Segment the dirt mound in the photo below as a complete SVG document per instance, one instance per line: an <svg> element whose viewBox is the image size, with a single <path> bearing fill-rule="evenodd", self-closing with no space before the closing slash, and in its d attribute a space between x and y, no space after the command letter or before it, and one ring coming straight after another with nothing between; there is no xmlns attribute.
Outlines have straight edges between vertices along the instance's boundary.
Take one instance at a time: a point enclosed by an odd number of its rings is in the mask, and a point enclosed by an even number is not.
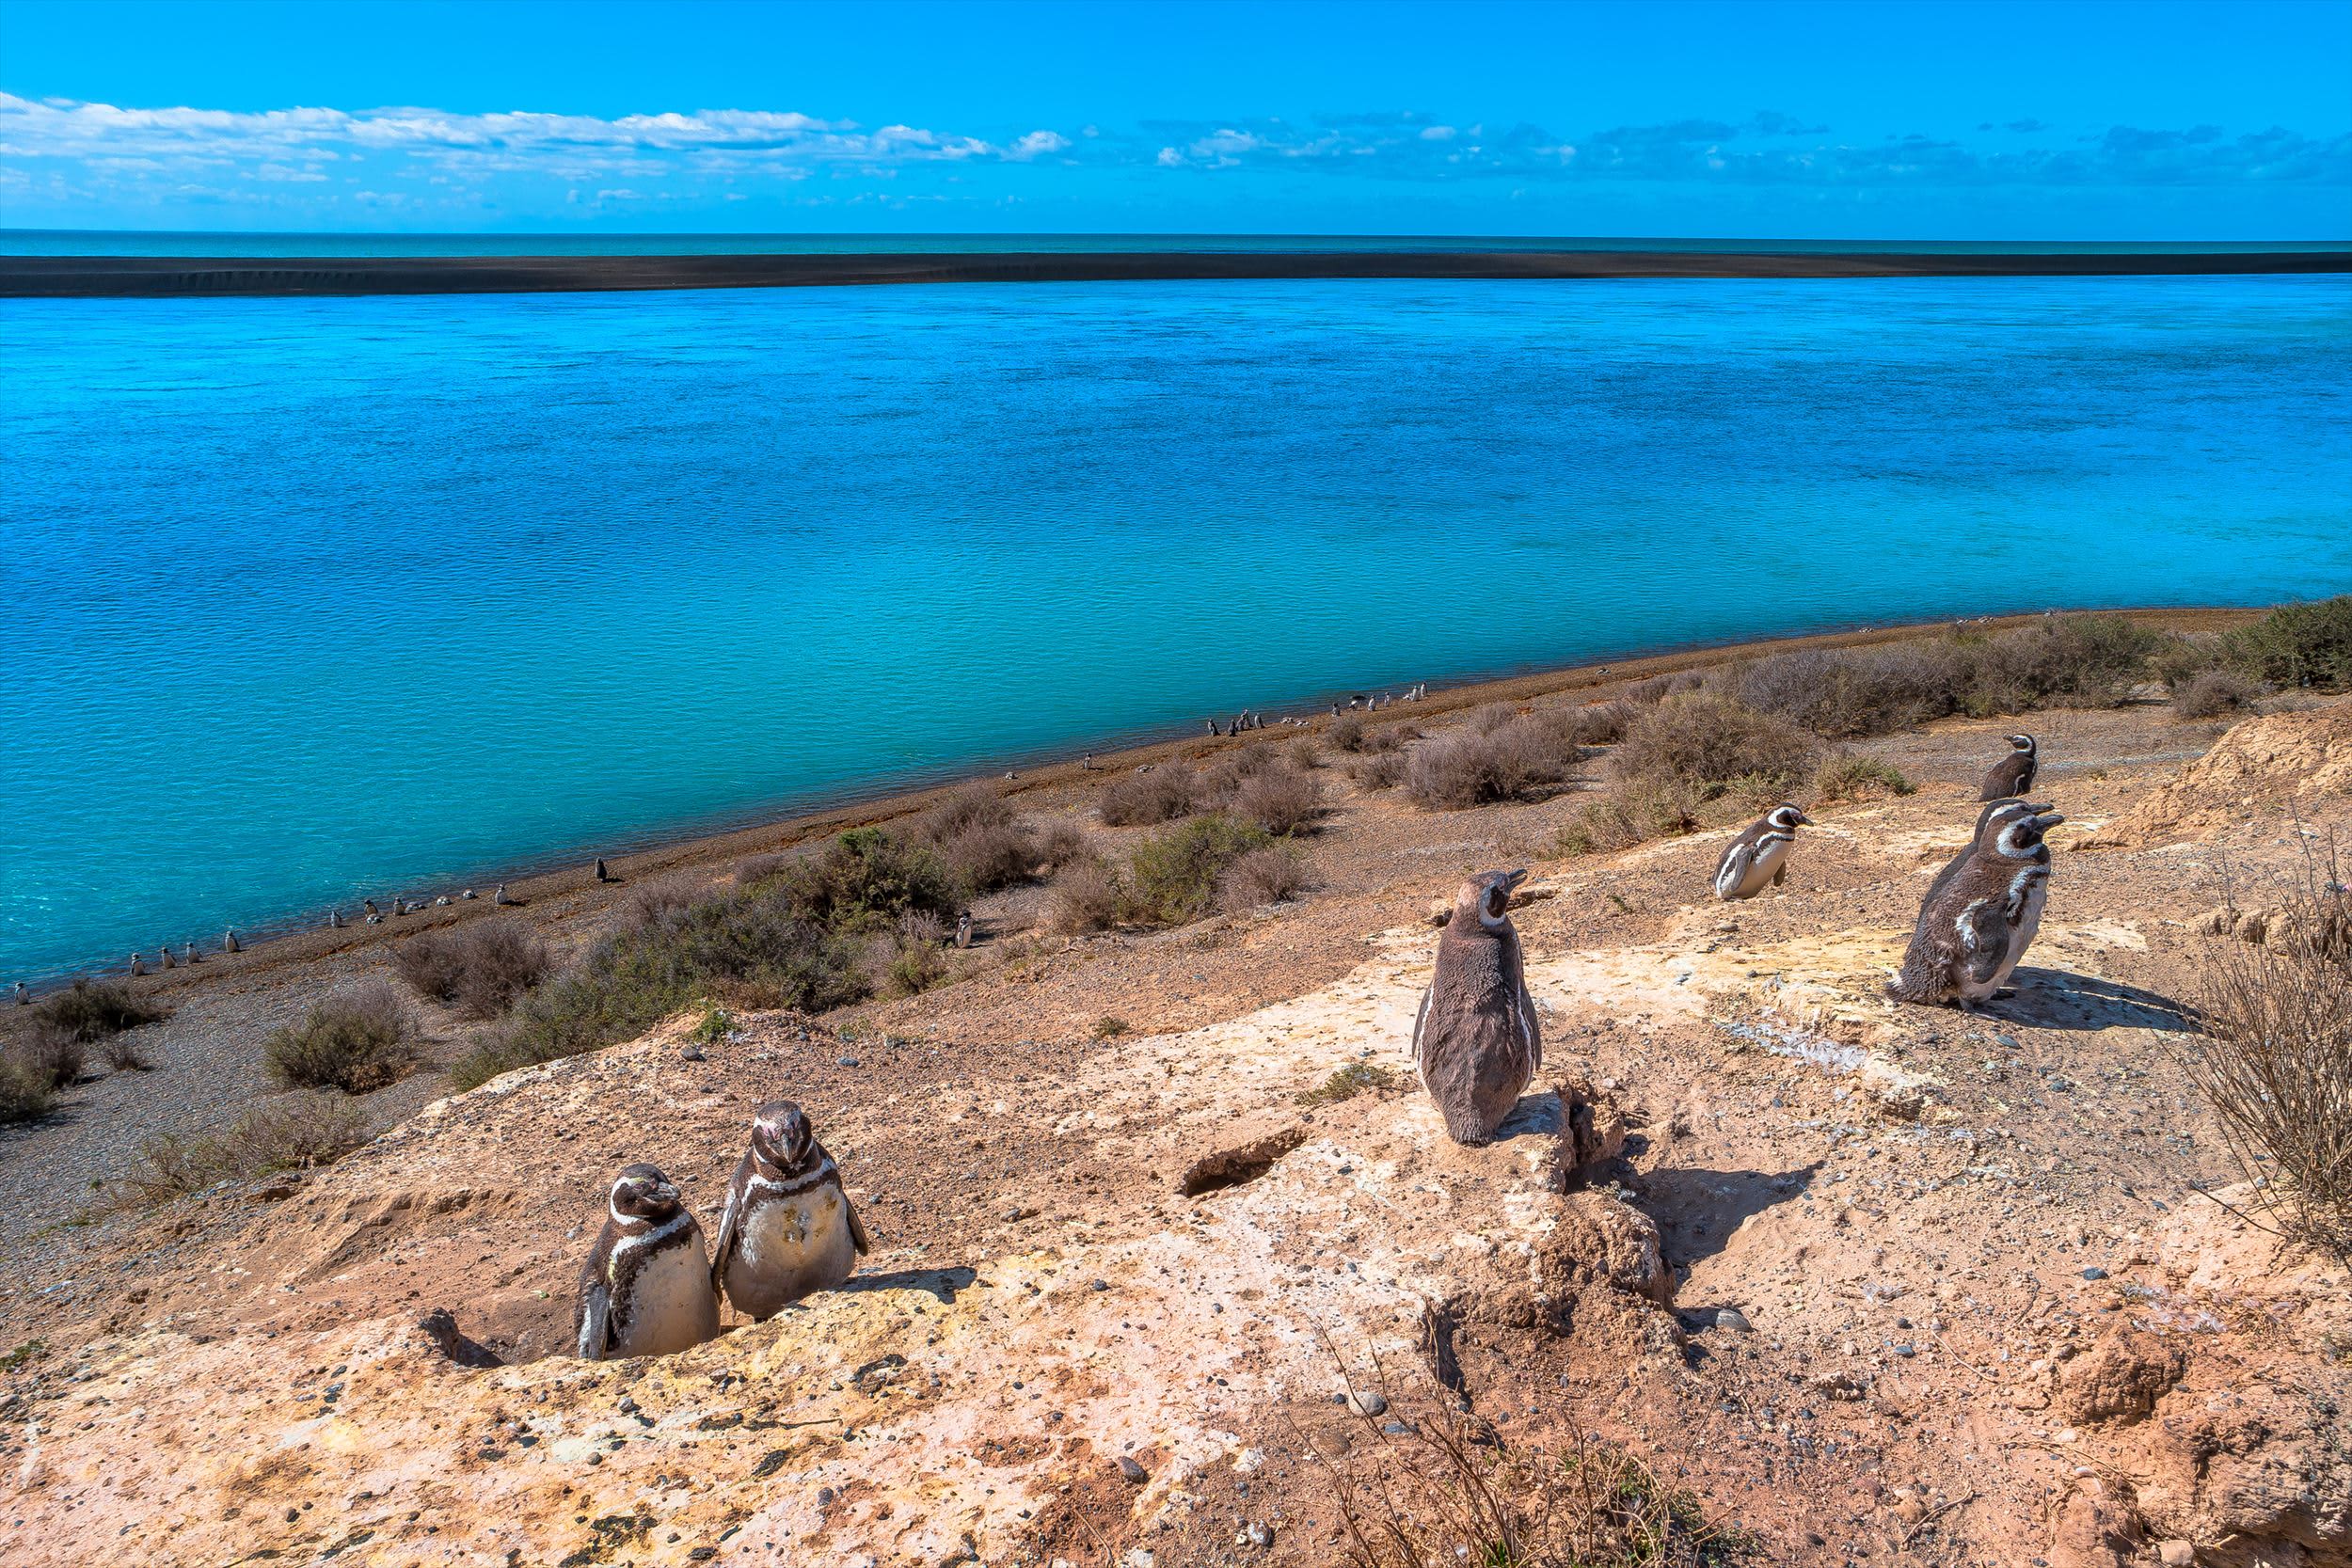
<svg viewBox="0 0 2352 1568"><path fill-rule="evenodd" d="M2107 824L2085 847L2131 847L2212 837L2226 829L2257 816L2340 817L2352 809L2352 703L2252 718L2231 728L2208 752Z"/></svg>

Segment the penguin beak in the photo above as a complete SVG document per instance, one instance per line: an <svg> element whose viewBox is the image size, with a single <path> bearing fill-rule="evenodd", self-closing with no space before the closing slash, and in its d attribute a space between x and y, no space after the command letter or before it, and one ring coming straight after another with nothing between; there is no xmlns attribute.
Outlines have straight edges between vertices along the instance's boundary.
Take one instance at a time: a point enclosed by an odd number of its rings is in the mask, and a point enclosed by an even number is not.
<svg viewBox="0 0 2352 1568"><path fill-rule="evenodd" d="M1815 825L1814 820L1803 812L1799 811L1794 814L1794 821L1800 825L1810 826Z"/></svg>
<svg viewBox="0 0 2352 1568"><path fill-rule="evenodd" d="M1514 891L1531 875L1528 868L1521 868L1503 873L1505 891Z"/></svg>
<svg viewBox="0 0 2352 1568"><path fill-rule="evenodd" d="M2048 829L2066 821L2065 816L2055 812L2038 815L2034 820L2037 831L2046 832Z"/></svg>

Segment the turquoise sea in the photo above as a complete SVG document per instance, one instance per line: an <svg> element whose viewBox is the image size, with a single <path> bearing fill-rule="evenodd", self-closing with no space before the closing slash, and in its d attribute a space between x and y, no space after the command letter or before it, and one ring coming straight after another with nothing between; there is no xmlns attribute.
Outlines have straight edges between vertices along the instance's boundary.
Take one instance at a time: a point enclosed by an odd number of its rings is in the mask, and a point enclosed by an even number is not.
<svg viewBox="0 0 2352 1568"><path fill-rule="evenodd" d="M131 949L308 920L361 895L423 895L821 800L1354 689L1453 679L1661 646L1895 619L2062 606L2267 601L2352 589L2352 277L1819 281L1152 283L356 298L0 301L0 983L119 963Z"/></svg>

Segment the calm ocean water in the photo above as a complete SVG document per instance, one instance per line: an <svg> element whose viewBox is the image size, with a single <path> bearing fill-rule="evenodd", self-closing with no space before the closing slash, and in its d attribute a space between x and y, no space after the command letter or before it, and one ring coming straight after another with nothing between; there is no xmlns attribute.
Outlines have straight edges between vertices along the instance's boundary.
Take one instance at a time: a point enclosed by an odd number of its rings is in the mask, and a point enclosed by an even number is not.
<svg viewBox="0 0 2352 1568"><path fill-rule="evenodd" d="M0 983L395 893L419 894L993 761L1320 695L1687 642L1895 618L2080 604L2265 601L2352 588L2352 279L2309 278L1044 285L408 298L0 302Z"/></svg>

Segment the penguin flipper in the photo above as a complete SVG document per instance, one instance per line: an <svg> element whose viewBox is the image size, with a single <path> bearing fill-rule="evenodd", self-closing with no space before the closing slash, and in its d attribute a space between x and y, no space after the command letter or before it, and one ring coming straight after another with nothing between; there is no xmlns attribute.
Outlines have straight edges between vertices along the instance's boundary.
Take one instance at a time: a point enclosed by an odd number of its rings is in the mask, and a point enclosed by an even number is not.
<svg viewBox="0 0 2352 1568"><path fill-rule="evenodd" d="M747 1180L743 1167L750 1163L748 1151L743 1158L731 1183L713 1250L710 1274L714 1293L723 1293L723 1276L739 1233L742 1204L739 1195L744 1191Z"/></svg>
<svg viewBox="0 0 2352 1568"><path fill-rule="evenodd" d="M1991 980L1999 970L2010 942L2012 933L1999 912L1988 904L1972 911L1973 939L1960 964L1971 983L1980 985Z"/></svg>
<svg viewBox="0 0 2352 1568"><path fill-rule="evenodd" d="M869 1239L856 1210L844 1192L842 1197L848 1227L855 1252L862 1257L870 1251Z"/></svg>
<svg viewBox="0 0 2352 1568"><path fill-rule="evenodd" d="M1776 887L1783 885L1786 880L1787 867L1785 859L1780 865L1776 867L1772 879L1772 885Z"/></svg>
<svg viewBox="0 0 2352 1568"><path fill-rule="evenodd" d="M1719 898L1730 898L1745 880L1753 859L1753 847L1745 843L1735 843L1725 853L1717 870L1714 885Z"/></svg>
<svg viewBox="0 0 2352 1568"><path fill-rule="evenodd" d="M609 1287L599 1280L583 1291L580 1306L580 1323L577 1353L581 1359L603 1360L610 1350L611 1297Z"/></svg>

